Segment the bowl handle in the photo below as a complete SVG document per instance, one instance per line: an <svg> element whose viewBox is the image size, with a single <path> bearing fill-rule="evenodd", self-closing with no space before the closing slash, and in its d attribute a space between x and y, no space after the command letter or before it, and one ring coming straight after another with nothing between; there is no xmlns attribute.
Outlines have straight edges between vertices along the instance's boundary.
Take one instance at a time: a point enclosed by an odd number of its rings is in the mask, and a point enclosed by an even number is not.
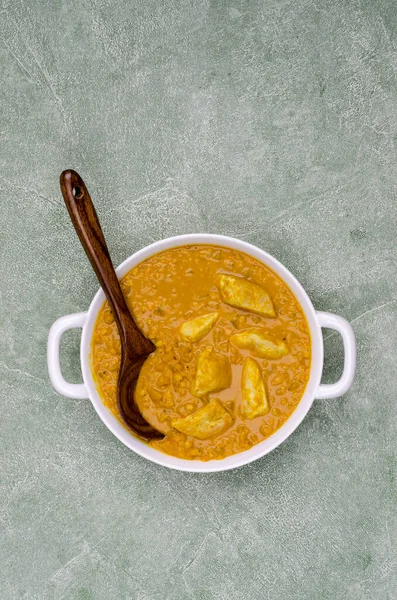
<svg viewBox="0 0 397 600"><path fill-rule="evenodd" d="M79 399L87 399L89 395L85 384L72 384L65 381L62 375L60 365L59 350L60 340L63 333L68 330L75 328L83 328L88 314L83 312L64 316L58 319L51 327L48 338L47 359L49 376L52 384L56 391L62 395L72 398Z"/></svg>
<svg viewBox="0 0 397 600"><path fill-rule="evenodd" d="M328 399L338 397L346 393L350 388L354 378L356 363L356 344L355 335L352 327L348 321L341 317L331 313L317 311L317 316L320 327L326 327L334 330L341 334L344 347L344 368L341 378L335 384L321 384L316 394L316 399Z"/></svg>

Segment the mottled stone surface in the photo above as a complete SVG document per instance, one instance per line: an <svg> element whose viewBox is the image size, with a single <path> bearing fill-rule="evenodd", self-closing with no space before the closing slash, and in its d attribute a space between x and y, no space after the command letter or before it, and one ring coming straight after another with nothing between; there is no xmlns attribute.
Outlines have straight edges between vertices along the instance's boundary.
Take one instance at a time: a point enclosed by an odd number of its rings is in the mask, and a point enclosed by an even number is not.
<svg viewBox="0 0 397 600"><path fill-rule="evenodd" d="M397 596L397 416L396 393L397 300L396 281L397 167L397 5L392 0L3 0L1 4L0 169L1 260L0 303L1 488L0 493L0 595L3 600L247 600L394 600ZM358 372L352 391L340 400L317 402L300 428L281 448L252 465L233 472L204 476L172 472L146 462L122 446L99 420L89 402L58 397L49 384L46 367L46 340L50 325L60 315L85 310L98 286L71 226L59 192L58 175L67 166L80 170L95 200L116 263L149 242L176 233L202 231L230 234L261 246L284 262L307 288L317 308L342 314L352 322L358 339ZM79 381L78 333L68 334L62 344L64 372L73 381ZM326 341L325 381L336 380L342 367L341 344L335 334Z"/></svg>

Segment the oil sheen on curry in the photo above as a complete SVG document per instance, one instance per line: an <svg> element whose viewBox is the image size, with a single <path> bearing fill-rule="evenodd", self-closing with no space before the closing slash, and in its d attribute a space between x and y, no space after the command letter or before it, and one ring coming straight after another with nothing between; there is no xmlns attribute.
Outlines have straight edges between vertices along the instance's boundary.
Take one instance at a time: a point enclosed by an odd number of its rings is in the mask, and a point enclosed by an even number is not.
<svg viewBox="0 0 397 600"><path fill-rule="evenodd" d="M135 399L144 417L156 428L165 434L165 439L149 443L158 450L183 459L202 460L221 459L248 449L272 435L288 419L301 399L308 381L311 361L311 345L309 329L302 309L290 289L274 272L257 260L242 252L222 247L206 245L191 245L166 250L140 263L123 277L121 286L131 312L140 328L155 344L157 349L144 364L136 388ZM104 403L119 420L116 391L120 359L120 340L109 305L105 302L97 318L92 340L92 369L97 386Z"/></svg>

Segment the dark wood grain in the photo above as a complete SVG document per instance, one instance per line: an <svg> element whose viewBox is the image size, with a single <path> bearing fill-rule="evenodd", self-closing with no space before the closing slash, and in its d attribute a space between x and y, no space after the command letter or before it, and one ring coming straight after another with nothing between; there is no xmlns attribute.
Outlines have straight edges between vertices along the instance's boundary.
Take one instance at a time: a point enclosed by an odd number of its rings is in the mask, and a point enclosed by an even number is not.
<svg viewBox="0 0 397 600"><path fill-rule="evenodd" d="M119 412L127 426L138 436L147 441L164 437L162 433L153 428L144 418L140 412L135 402L134 395L136 384L140 370L145 360L155 349L154 344L144 336L134 321L128 308L112 263L102 230L92 201L82 178L74 170L65 170L60 177L60 184L63 197L71 219L82 245L88 257L111 307L120 334L121 346L121 363L119 375L117 395Z"/></svg>

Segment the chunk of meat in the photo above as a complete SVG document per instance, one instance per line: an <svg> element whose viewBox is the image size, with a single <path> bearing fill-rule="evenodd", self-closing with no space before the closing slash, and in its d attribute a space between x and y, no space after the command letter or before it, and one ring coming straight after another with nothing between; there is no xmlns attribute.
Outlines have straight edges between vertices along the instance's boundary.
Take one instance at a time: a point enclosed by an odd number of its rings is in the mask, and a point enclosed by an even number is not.
<svg viewBox="0 0 397 600"><path fill-rule="evenodd" d="M270 295L260 286L240 277L236 277L231 275L221 274L219 278L219 285L221 296L224 302L234 307L246 310L268 317L274 317L276 316L273 304Z"/></svg>
<svg viewBox="0 0 397 600"><path fill-rule="evenodd" d="M233 422L233 418L218 399L213 400L193 414L185 418L172 421L172 426L179 431L195 438L203 440L213 436L218 435L230 427Z"/></svg>
<svg viewBox="0 0 397 600"><path fill-rule="evenodd" d="M230 341L239 348L251 351L255 355L262 358L273 359L277 359L287 354L288 354L288 348L284 341L278 339L273 335L262 329L254 329L256 328L235 333L230 337Z"/></svg>
<svg viewBox="0 0 397 600"><path fill-rule="evenodd" d="M220 313L215 312L213 313L207 314L185 322L180 326L179 330L181 337L187 341L192 342L198 341L204 337L209 333L216 321Z"/></svg>
<svg viewBox="0 0 397 600"><path fill-rule="evenodd" d="M247 357L244 363L242 373L242 413L244 417L251 420L256 417L261 416L269 412L270 408L267 398L264 382L257 362L254 359Z"/></svg>
<svg viewBox="0 0 397 600"><path fill-rule="evenodd" d="M211 346L205 348L198 358L196 374L192 384L191 391L194 396L199 397L203 396L211 392L217 392L230 387L232 378L230 363L227 357L217 354Z"/></svg>

